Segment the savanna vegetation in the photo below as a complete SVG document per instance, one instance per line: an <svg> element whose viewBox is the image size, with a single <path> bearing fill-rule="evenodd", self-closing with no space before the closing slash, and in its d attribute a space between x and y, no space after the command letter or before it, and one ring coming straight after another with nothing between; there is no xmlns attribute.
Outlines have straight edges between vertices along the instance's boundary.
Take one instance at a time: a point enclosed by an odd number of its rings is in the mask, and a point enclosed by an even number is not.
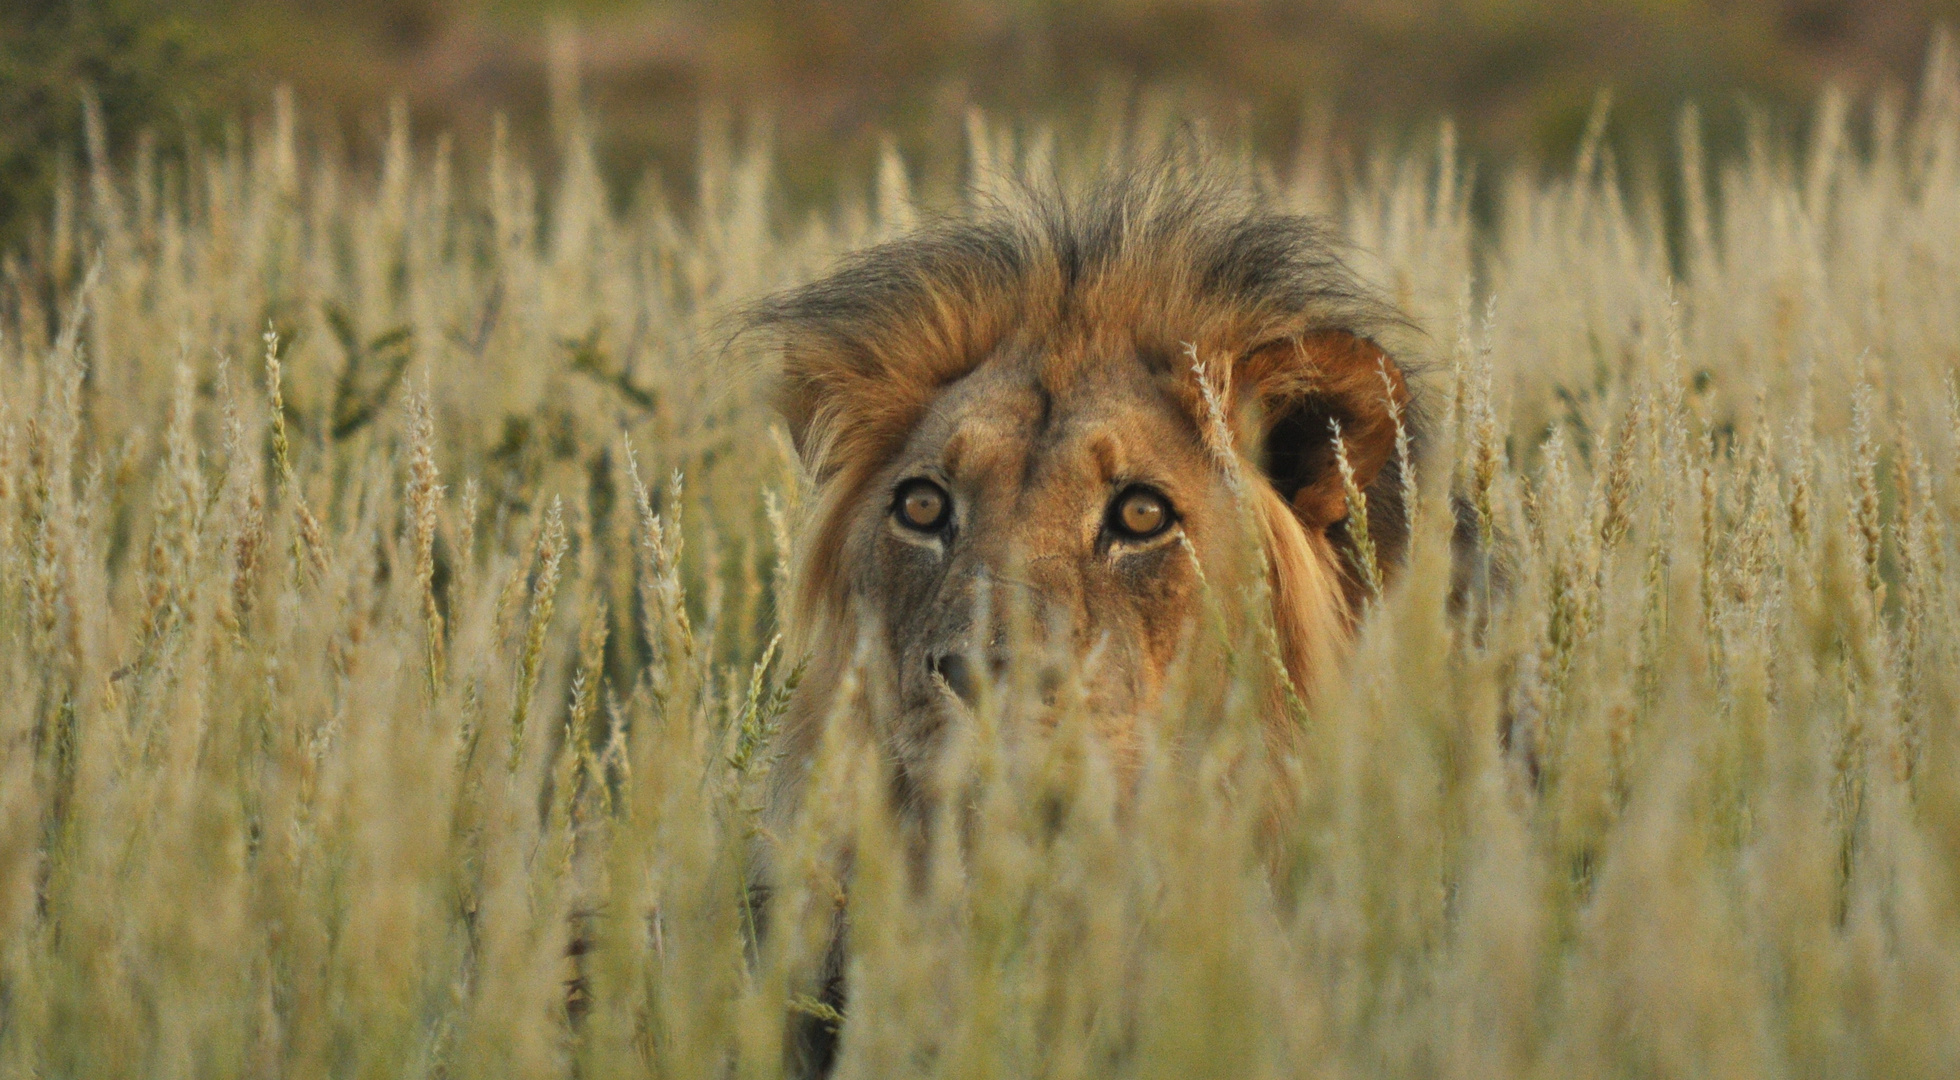
<svg viewBox="0 0 1960 1080"><path fill-rule="evenodd" d="M1650 168L1671 194L1673 118L1685 99L1701 102L1707 145L1725 153L1743 145L1752 112L1780 118L1800 111L1830 82L1864 95L1903 95L1914 82L1933 29L1960 21L1960 0L797 0L17 0L0 7L0 247L18 247L46 219L58 171L75 166L86 96L99 101L112 152L124 163L146 130L165 152L226 141L234 115L261 107L270 86L293 85L310 142L371 164L398 101L420 132L452 132L473 167L499 116L527 160L549 162L576 96L588 98L597 159L615 192L631 190L644 174L689 198L703 130L733 111L769 120L778 192L804 206L826 206L872 169L885 141L896 140L916 174L950 184L963 170L961 129L970 109L1104 128L1165 107L1245 126L1281 160L1300 146L1426 141L1439 116L1454 116L1464 149L1486 164L1569 162L1600 90L1614 95L1614 122L1605 135L1628 167Z"/></svg>
<svg viewBox="0 0 1960 1080"><path fill-rule="evenodd" d="M1651 180L1625 174L1595 120L1568 167L1487 174L1495 211L1480 223L1451 132L1344 169L1330 153L1238 157L1283 204L1331 216L1358 266L1419 323L1432 437L1414 481L1420 511L1408 572L1367 611L1349 677L1298 716L1307 752L1276 761L1258 736L1269 640L1249 630L1225 668L1186 672L1144 728L1135 788L1125 791L1079 715L1031 735L1012 686L986 699L945 764L965 829L943 828L917 881L848 679L793 828L762 828L769 737L801 672L775 625L806 486L766 404L767 358L732 332L731 312L861 246L1025 176L1075 182L1153 153L1167 125L1110 126L1064 143L1038 125L971 120L959 183L925 184L897 151L818 212L786 209L766 143L710 134L685 204L650 182L623 208L606 193L585 122L569 117L550 177L502 141L476 166L394 124L370 171L309 139L284 96L233 140L180 156L95 157L60 177L43 242L0 281L0 1075L9 1076L777 1076L786 1017L824 1010L807 988L839 902L853 924L840 1076L1951 1077L1960 1048L1960 64L1939 47L1910 106L1822 98L1799 150L1762 128L1731 158L1704 154L1696 114L1680 117L1678 228ZM1502 583L1450 613L1452 490L1465 499ZM746 872L762 849L783 869L766 939L756 941Z"/></svg>

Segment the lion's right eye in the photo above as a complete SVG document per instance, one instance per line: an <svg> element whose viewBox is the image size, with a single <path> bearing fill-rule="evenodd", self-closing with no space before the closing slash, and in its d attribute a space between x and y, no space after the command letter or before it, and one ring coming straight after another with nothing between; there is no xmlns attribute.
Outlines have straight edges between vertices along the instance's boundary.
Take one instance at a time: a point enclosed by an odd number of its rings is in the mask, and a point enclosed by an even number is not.
<svg viewBox="0 0 1960 1080"><path fill-rule="evenodd" d="M1138 485L1126 489L1110 507L1106 526L1110 533L1119 538L1132 541L1146 540L1164 533L1176 519L1166 498L1151 488Z"/></svg>
<svg viewBox="0 0 1960 1080"><path fill-rule="evenodd" d="M945 526L950 518L951 500L946 491L930 480L914 479L903 484L896 493L894 511L900 522L909 528L923 532L937 532Z"/></svg>

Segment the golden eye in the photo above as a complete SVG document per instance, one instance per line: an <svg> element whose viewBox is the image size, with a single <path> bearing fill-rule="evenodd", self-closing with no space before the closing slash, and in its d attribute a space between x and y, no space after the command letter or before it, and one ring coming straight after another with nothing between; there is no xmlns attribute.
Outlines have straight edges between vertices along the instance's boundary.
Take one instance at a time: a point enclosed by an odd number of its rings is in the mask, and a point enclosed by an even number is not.
<svg viewBox="0 0 1960 1080"><path fill-rule="evenodd" d="M1111 530L1122 538L1134 540L1146 539L1162 533L1173 522L1170 507L1164 496L1148 488L1134 487L1122 493L1112 507L1109 521Z"/></svg>
<svg viewBox="0 0 1960 1080"><path fill-rule="evenodd" d="M930 532L943 528L950 516L950 498L942 488L928 480L914 479L901 486L897 494L895 510L902 523L915 530Z"/></svg>

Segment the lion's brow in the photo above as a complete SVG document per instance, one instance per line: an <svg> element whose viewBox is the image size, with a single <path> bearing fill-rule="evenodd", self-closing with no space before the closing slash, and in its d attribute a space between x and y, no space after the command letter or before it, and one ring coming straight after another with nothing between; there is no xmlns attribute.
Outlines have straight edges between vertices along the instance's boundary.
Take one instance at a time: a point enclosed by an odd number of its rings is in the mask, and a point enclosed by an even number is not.
<svg viewBox="0 0 1960 1080"><path fill-rule="evenodd" d="M1107 431L1098 431L1089 437L1085 444L1087 452L1095 463L1105 484L1112 481L1124 473L1124 456L1121 441Z"/></svg>

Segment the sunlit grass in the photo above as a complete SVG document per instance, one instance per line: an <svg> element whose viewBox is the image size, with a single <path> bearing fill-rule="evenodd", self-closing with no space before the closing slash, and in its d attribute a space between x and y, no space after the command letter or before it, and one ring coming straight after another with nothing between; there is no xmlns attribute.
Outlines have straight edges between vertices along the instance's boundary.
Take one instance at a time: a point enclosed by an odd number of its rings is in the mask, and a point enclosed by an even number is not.
<svg viewBox="0 0 1960 1080"><path fill-rule="evenodd" d="M729 311L1015 173L1082 176L1160 136L1076 149L976 121L972 191L914 194L894 157L853 201L808 218L781 210L761 151L715 144L685 213L650 192L616 213L576 132L545 184L508 153L465 175L397 130L378 175L351 173L307 150L283 107L235 148L185 168L95 169L66 193L44 265L10 264L0 311L0 1076L778 1075L785 1018L803 1010L839 903L852 922L842 1076L1951 1076L1960 1057L1960 590L1951 534L1960 503L1960 76L1937 56L1919 106L1873 114L1868 148L1847 137L1854 108L1825 101L1801 158L1765 141L1743 160L1704 166L1692 140L1679 261L1655 196L1592 149L1556 179L1501 178L1498 223L1480 231L1450 142L1342 179L1319 158L1263 173L1282 202L1336 217L1362 270L1417 319L1431 434L1411 563L1366 619L1349 675L1314 705L1301 757L1270 760L1247 688L1272 671L1255 634L1221 671L1186 672L1142 731L1130 790L1080 715L1026 738L1006 686L953 742L942 784L959 816L920 842L890 817L861 687L847 678L796 821L765 817L771 733L800 666L775 625L805 484L764 403L765 366L728 343ZM1503 584L1449 612L1451 491L1474 509ZM747 883L766 855L779 885L759 947Z"/></svg>

